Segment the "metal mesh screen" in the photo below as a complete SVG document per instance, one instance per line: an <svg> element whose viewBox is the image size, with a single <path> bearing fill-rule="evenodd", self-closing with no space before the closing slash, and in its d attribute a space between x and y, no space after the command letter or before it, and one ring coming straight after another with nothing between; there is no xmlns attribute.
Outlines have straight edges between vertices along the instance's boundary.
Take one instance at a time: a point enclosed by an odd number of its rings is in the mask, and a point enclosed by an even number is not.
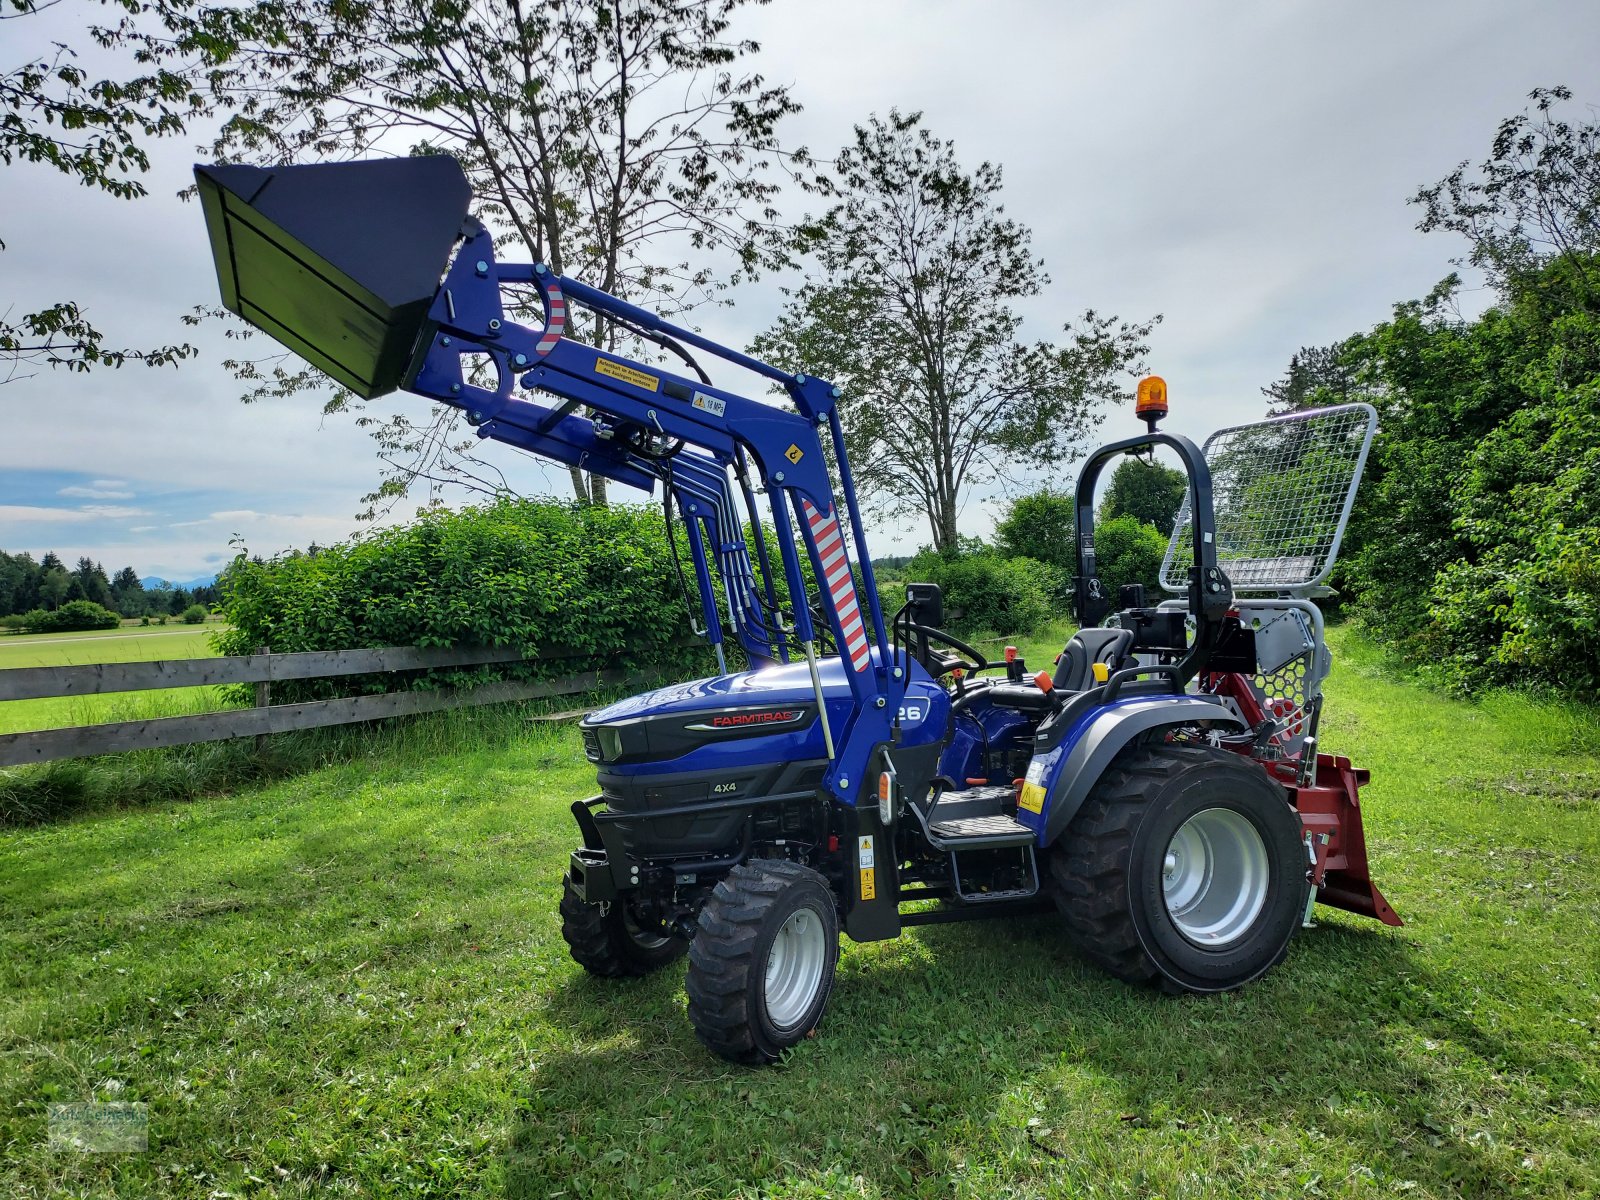
<svg viewBox="0 0 1600 1200"><path fill-rule="evenodd" d="M1376 411L1367 404L1352 404L1306 412L1216 432L1202 447L1212 474L1218 563L1238 591L1302 588L1321 582L1332 568L1376 425ZM1189 497L1179 510L1162 567L1162 585L1177 592L1185 589L1193 556L1193 530Z"/></svg>
<svg viewBox="0 0 1600 1200"><path fill-rule="evenodd" d="M1280 723L1280 740L1288 752L1295 753L1307 732L1309 696L1307 685L1314 652L1309 651L1274 672L1257 674L1250 679L1258 699L1266 713Z"/></svg>

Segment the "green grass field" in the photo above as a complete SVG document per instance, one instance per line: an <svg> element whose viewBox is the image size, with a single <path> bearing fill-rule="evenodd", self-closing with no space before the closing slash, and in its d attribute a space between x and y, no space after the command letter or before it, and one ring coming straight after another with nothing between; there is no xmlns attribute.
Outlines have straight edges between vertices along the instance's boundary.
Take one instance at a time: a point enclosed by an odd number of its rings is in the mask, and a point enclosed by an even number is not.
<svg viewBox="0 0 1600 1200"><path fill-rule="evenodd" d="M369 754L255 790L0 834L0 1191L9 1196L983 1197L1600 1196L1600 730L1592 715L1511 698L1472 705L1440 698L1390 676L1376 653L1341 632L1322 743L1374 769L1365 808L1376 877L1409 926L1397 931L1324 909L1276 972L1238 995L1178 999L1108 981L1073 957L1053 920L928 928L891 943L846 947L831 1009L819 1033L777 1069L736 1069L702 1052L686 1024L680 971L626 984L589 979L565 957L555 914L560 873L575 836L565 805L593 784L570 727L529 727L514 713L482 712L371 735ZM46 1150L45 1104L98 1098L150 1104L149 1152L83 1156Z"/></svg>
<svg viewBox="0 0 1600 1200"><path fill-rule="evenodd" d="M114 630L0 637L0 671L9 668L214 657L209 635L218 625L125 626ZM0 733L210 711L222 705L217 688L166 689L88 697L62 697L0 702Z"/></svg>

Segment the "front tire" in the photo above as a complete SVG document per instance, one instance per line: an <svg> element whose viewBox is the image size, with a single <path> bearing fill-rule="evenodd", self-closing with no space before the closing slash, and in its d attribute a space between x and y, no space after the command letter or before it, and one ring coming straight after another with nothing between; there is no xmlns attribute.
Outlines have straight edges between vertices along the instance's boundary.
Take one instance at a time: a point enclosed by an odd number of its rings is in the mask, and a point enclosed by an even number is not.
<svg viewBox="0 0 1600 1200"><path fill-rule="evenodd" d="M569 876L564 876L562 897L559 908L562 921L561 931L572 958L592 974L608 978L639 977L655 971L679 959L688 950L685 939L664 936L640 927L628 910L626 898L621 897L607 904L586 903L578 896Z"/></svg>
<svg viewBox="0 0 1600 1200"><path fill-rule="evenodd" d="M741 1063L769 1063L811 1034L819 1022L831 992L838 955L838 919L834 897L825 879L813 869L786 860L753 860L735 867L717 886L699 914L699 928L691 946L686 984L689 1017L701 1042L722 1058Z"/></svg>
<svg viewBox="0 0 1600 1200"><path fill-rule="evenodd" d="M1222 750L1164 745L1125 751L1096 785L1051 858L1057 904L1081 953L1115 976L1133 982L1155 981L1171 991L1206 993L1235 989L1257 978L1281 961L1302 918L1307 894L1307 861L1300 821L1281 789L1256 763Z"/></svg>

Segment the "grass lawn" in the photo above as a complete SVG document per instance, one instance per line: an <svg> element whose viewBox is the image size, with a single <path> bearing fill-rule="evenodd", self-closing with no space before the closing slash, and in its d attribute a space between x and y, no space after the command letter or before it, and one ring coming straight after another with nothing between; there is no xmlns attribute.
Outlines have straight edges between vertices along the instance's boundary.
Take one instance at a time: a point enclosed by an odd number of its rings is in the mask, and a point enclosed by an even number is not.
<svg viewBox="0 0 1600 1200"><path fill-rule="evenodd" d="M0 637L0 670L11 668L212 657L217 653L210 645L210 633L219 626L211 625L127 626L111 630ZM0 733L210 711L222 705L217 689L207 687L157 690L86 697L62 697L0 702Z"/></svg>
<svg viewBox="0 0 1600 1200"><path fill-rule="evenodd" d="M1469 706L1392 679L1376 654L1341 631L1322 743L1374 769L1365 804L1376 878L1409 925L1400 931L1324 909L1276 972L1238 995L1178 999L1108 981L1074 958L1053 920L927 928L891 943L846 947L833 1003L818 1036L776 1069L735 1069L702 1051L685 1021L680 970L625 984L589 979L566 958L555 914L560 874L575 837L566 804L592 787L571 727L528 727L513 714L477 713L371 735L371 754L253 791L0 834L0 1192L8 1196L510 1196L523 1197L1600 1196L1600 730L1590 715L1508 698ZM46 1150L45 1103L96 1098L147 1101L151 1115L148 1153L82 1156Z"/></svg>

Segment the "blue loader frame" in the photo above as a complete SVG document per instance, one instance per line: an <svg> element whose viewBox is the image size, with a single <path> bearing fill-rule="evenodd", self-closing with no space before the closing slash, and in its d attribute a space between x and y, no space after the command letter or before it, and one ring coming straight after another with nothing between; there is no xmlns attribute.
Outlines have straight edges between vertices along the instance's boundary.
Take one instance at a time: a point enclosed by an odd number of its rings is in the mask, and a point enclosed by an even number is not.
<svg viewBox="0 0 1600 1200"><path fill-rule="evenodd" d="M854 805L875 747L891 740L907 677L892 661L837 409L839 390L826 380L791 374L537 264L500 264L488 232L479 225L459 248L427 315L426 346L405 389L463 410L480 437L490 438L648 492L663 483L686 526L707 638L720 654L723 636L711 566L716 565L734 635L755 660L788 662L792 643L812 656L818 635L806 603L792 605L793 627L784 628L768 568L758 585L728 476L748 455L765 484L784 578L790 597L807 595L795 530L818 582L832 638L845 657L855 710L840 731L826 730L834 748L824 786L842 803ZM569 334L573 305L711 354L782 385L797 413L578 342ZM668 461L610 435L600 419L576 415L580 407L668 442L697 447ZM545 308L545 326L535 330L507 318L502 288L533 284ZM468 355L488 355L498 378L493 390L473 384L462 367ZM850 534L844 537L822 441L825 434L837 464ZM762 558L765 548L751 488L743 496ZM557 398L553 405L512 394L516 386ZM856 589L851 571L859 569L863 587Z"/></svg>

